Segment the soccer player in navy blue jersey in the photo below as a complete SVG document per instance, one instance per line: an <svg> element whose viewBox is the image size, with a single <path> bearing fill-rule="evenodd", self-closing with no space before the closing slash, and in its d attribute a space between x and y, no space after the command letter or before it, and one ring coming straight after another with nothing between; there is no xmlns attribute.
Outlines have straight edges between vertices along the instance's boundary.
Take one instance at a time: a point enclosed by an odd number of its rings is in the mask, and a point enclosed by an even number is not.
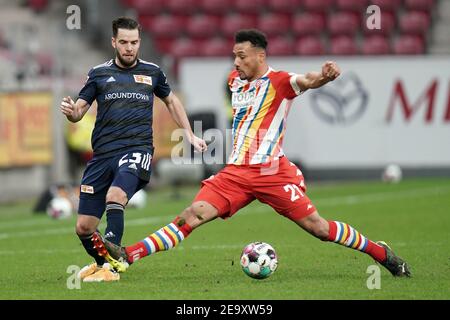
<svg viewBox="0 0 450 320"><path fill-rule="evenodd" d="M86 282L119 280L120 276L96 253L91 240L105 209L107 217L107 226L105 234L111 242L120 245L124 227L123 211L129 199L149 182L151 171L151 162L153 153L152 132L153 100L155 95L164 101L172 117L179 127L185 129L187 139L197 151L205 151L207 147L205 141L197 137L193 133L183 106L178 98L172 92L165 75L159 67L155 64L139 59L140 35L140 26L135 20L123 17L113 21L112 26L113 30L112 45L116 54L115 58L92 68L76 102L70 96L63 98L60 109L70 122L77 122L81 120L95 99L98 105L96 122L92 135L93 158L88 164L82 178L76 232L88 254L94 258L95 262L81 269L78 276Z"/></svg>

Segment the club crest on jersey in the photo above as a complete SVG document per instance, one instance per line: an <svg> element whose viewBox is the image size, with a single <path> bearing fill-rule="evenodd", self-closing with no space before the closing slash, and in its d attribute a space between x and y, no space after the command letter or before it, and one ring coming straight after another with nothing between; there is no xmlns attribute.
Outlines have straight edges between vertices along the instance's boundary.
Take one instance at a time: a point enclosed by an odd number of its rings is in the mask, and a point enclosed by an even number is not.
<svg viewBox="0 0 450 320"><path fill-rule="evenodd" d="M135 82L140 83L146 84L148 85L152 85L152 78L150 76L140 75L133 75L134 77Z"/></svg>
<svg viewBox="0 0 450 320"><path fill-rule="evenodd" d="M264 84L264 80L259 79L259 80L256 81L254 85L255 87L256 88L257 88Z"/></svg>
<svg viewBox="0 0 450 320"><path fill-rule="evenodd" d="M93 186L85 185L81 185L81 192L84 193L94 194L94 190Z"/></svg>

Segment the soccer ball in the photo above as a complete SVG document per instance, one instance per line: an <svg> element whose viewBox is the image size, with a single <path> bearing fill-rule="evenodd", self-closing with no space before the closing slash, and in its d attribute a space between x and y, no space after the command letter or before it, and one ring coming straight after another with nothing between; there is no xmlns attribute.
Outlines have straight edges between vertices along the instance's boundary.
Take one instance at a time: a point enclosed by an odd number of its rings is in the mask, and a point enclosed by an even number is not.
<svg viewBox="0 0 450 320"><path fill-rule="evenodd" d="M147 202L147 193L142 189L141 189L132 196L128 203L128 206L138 208L144 208Z"/></svg>
<svg viewBox="0 0 450 320"><path fill-rule="evenodd" d="M273 247L267 243L261 242L256 242L248 244L243 250L240 259L240 263L244 273L253 278L258 279L264 279L268 277L274 273L277 268L278 262L276 253Z"/></svg>
<svg viewBox="0 0 450 320"><path fill-rule="evenodd" d="M401 181L402 177L402 171L399 165L393 164L389 164L384 170L382 176L382 180L385 182L393 183L397 183Z"/></svg>
<svg viewBox="0 0 450 320"><path fill-rule="evenodd" d="M47 213L51 218L58 219L64 219L69 218L72 214L72 205L70 201L66 198L62 197L54 197L49 203L47 207Z"/></svg>

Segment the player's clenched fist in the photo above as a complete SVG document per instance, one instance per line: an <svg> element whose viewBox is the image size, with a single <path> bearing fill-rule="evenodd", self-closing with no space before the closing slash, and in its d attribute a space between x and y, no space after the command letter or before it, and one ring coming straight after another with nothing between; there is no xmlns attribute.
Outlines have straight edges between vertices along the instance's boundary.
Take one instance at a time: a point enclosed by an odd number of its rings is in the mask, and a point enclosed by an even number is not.
<svg viewBox="0 0 450 320"><path fill-rule="evenodd" d="M75 103L70 96L66 96L68 97L64 97L61 103L60 108L61 112L65 115L69 117L73 117L74 115L75 107Z"/></svg>
<svg viewBox="0 0 450 320"><path fill-rule="evenodd" d="M331 81L335 79L339 76L341 72L339 66L333 61L326 61L322 67L322 73L323 77L324 77L330 81Z"/></svg>
<svg viewBox="0 0 450 320"><path fill-rule="evenodd" d="M190 140L190 142L193 146L197 152L203 152L207 150L207 146L206 142L202 139L196 136L193 136Z"/></svg>

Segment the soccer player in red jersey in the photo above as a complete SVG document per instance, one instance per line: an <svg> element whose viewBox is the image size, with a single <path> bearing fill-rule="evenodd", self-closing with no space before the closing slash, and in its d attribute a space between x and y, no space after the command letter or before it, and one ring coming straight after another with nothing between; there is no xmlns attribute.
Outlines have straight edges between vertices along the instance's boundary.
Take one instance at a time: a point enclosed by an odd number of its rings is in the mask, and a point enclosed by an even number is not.
<svg viewBox="0 0 450 320"><path fill-rule="evenodd" d="M389 270L395 276L410 276L410 271L406 262L395 254L384 242L375 243L346 223L328 220L322 218L306 194L306 186L301 170L288 160L281 149L286 127L286 119L293 99L307 90L320 87L337 78L341 71L336 62L328 61L324 63L320 72L309 72L305 74L297 74L274 70L266 63L266 53L267 41L263 33L253 29L237 31L233 50L235 70L231 72L228 78L228 86L232 93L233 119L233 148L226 167L216 175L202 181L202 187L191 204L169 224L156 231L138 243L127 247L119 247L106 240L98 233L93 235L94 246L115 268L125 270L128 264L159 251L167 250L175 246L189 235L196 228L218 217L226 219L256 199L269 205L281 215L291 220L300 227L321 240L333 242L366 253Z"/></svg>

